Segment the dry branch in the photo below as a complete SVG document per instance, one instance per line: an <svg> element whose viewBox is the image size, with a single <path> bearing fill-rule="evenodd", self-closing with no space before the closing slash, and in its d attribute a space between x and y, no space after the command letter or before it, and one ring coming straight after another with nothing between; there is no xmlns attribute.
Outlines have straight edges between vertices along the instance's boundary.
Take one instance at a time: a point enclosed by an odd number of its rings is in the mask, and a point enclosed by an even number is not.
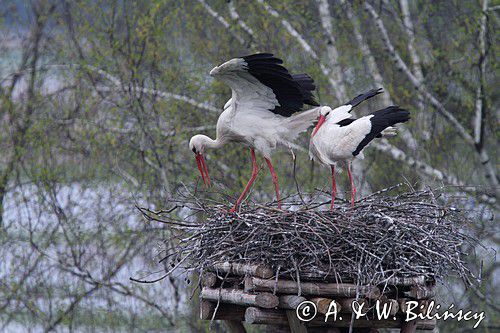
<svg viewBox="0 0 500 333"><path fill-rule="evenodd" d="M153 214L146 209L141 209L146 219L161 222L173 231L176 239L165 242L162 261L175 268L169 274L181 269L199 273L202 277L206 271L219 271L219 280L229 274L236 284L242 283L245 275L252 275L247 279L247 291L264 291L284 295L337 296L347 298L363 297L370 298L378 297L376 288L375 295L367 294L366 286L412 285L415 281L425 287L427 281L435 282L446 276L456 275L468 284L477 280L464 262L463 249L476 246L478 241L465 234L463 226L469 222L463 213L454 207L438 203L439 193L426 190L389 196L383 191L359 200L353 209L347 204L339 203L334 211L322 210L329 203L328 196L320 192L302 195L310 202L305 207L297 195L290 197L283 203L285 207L294 207L281 211L271 206L255 205L243 206L239 213L228 214L225 206L210 199L203 199L188 192L181 193L171 204L182 208L188 218L176 218L172 215L178 212Z"/></svg>

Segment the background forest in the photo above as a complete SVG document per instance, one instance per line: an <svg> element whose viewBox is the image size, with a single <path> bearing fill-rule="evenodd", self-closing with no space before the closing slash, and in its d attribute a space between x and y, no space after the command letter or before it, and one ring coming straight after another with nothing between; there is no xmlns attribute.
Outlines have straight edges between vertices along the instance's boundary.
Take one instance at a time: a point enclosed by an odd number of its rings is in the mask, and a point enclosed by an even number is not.
<svg viewBox="0 0 500 333"><path fill-rule="evenodd" d="M500 266L493 251L500 246L499 225L494 215L499 209L498 144L498 32L500 3L486 0L425 1L421 0L212 1L42 0L34 1L0 0L0 332L69 331L81 332L150 331L198 332L208 330L208 325L197 320L195 301L190 301L192 287L180 276L154 284L139 284L129 281L129 276L145 276L144 272L162 269L155 256L159 244L169 235L162 225L145 224L134 205L168 209L170 199L183 186L191 188L199 181L195 163L187 142L192 135L200 132L214 137L217 118L231 91L208 75L209 69L233 57L264 51L276 53L293 72L308 72L316 81L319 102L334 107L371 88L383 87L386 93L360 108L359 115L393 103L411 111L413 120L401 127L397 139L375 141L367 151L366 158L354 167L362 195L402 182L413 188L448 186L447 191L472 216L471 230L483 243L468 260L482 266L482 287L466 289L451 277L440 286L440 302L487 313L485 321L475 332L492 332L499 328ZM243 188L250 171L248 151L234 144L208 154L208 165L220 191L230 200ZM307 153L298 151L296 177L303 191L329 187L328 171L310 162ZM296 192L292 162L286 151L274 156L284 195ZM270 201L275 195L269 174L262 173L253 189L252 201ZM473 325L441 320L439 332L470 332ZM341 198L348 189L345 173L340 176ZM299 141L305 148L308 142L305 134Z"/></svg>

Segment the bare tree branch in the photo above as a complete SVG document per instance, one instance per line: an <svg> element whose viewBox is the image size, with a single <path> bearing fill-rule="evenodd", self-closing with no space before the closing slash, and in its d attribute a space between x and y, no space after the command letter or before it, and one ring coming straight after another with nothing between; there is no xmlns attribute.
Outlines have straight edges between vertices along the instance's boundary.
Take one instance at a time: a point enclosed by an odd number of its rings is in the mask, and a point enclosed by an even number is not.
<svg viewBox="0 0 500 333"><path fill-rule="evenodd" d="M479 82L476 93L475 111L474 128L474 137L476 146L480 149L483 147L484 141L484 130L486 106L485 86L486 84L485 80L486 72L486 55L487 51L486 46L486 39L488 23L487 20L487 13L489 0L483 0L482 5L482 14L480 22L479 41L479 59L478 63L479 75Z"/></svg>
<svg viewBox="0 0 500 333"><path fill-rule="evenodd" d="M243 19L242 19L237 11L233 1L229 0L227 0L227 4L231 19L237 23L240 28L244 31L250 36L250 40L246 43L251 46L255 46L255 42L254 41L256 40L255 36L255 32L249 27Z"/></svg>
<svg viewBox="0 0 500 333"><path fill-rule="evenodd" d="M327 50L329 65L331 72L331 76L336 88L334 91L338 100L340 101L344 101L348 99L343 77L342 73L342 69L338 60L339 58L339 53L336 46L335 36L333 34L332 16L330 10L328 0L317 0L318 10L321 23L324 32L327 39Z"/></svg>
<svg viewBox="0 0 500 333"><path fill-rule="evenodd" d="M332 71L323 63L321 61L316 51L312 47L294 27L290 23L290 22L283 18L281 16L278 12L263 0L255 0L260 4L261 4L268 14L274 17L279 20L287 32L293 37L294 37L302 48L313 60L317 61L322 73L323 73L328 80L334 91L338 90L337 82L333 78ZM344 101L340 100L338 101L341 103Z"/></svg>
<svg viewBox="0 0 500 333"><path fill-rule="evenodd" d="M199 3L206 9L209 14L213 17L229 31L230 33L240 44L245 45L245 40L238 34L232 29L230 23L216 11L204 0L198 0Z"/></svg>
<svg viewBox="0 0 500 333"><path fill-rule="evenodd" d="M371 15L380 33L382 39L386 47L387 52L391 55L397 68L401 70L408 78L411 83L423 94L443 117L454 127L457 132L464 140L468 144L475 148L476 153L478 154L481 162L485 169L486 178L488 179L490 183L495 196L498 196L499 188L499 182L496 174L496 170L486 150L482 147L476 147L474 139L468 131L438 99L428 91L426 87L422 84L419 81L411 71L395 49L390 39L386 28L383 22L373 7L367 2L365 2L365 8Z"/></svg>
<svg viewBox="0 0 500 333"><path fill-rule="evenodd" d="M451 185L457 186L465 192L475 196L483 191L478 191L477 187L473 186L468 186L457 178L458 177L450 173L446 173L440 170L436 169L424 162L410 156L401 150L389 144L385 138L379 141L372 142L372 146L373 146L380 151L384 152L389 155L394 159L405 163L409 168L415 168L419 172L436 181L441 181ZM496 198L484 193L478 196L478 200L490 204L496 204Z"/></svg>
<svg viewBox="0 0 500 333"><path fill-rule="evenodd" d="M394 103L390 96L390 94L386 87L384 80L369 46L361 32L359 20L354 14L352 6L349 1L341 0L340 2L344 7L346 15L353 27L353 32L359 48L362 54L370 74L374 81L376 87L384 88L385 92L381 97L385 105L393 105ZM401 137L408 147L414 151L417 151L417 142L410 131L405 126L401 126L399 130Z"/></svg>
<svg viewBox="0 0 500 333"><path fill-rule="evenodd" d="M422 86L424 83L424 78L421 65L420 57L417 51L416 47L415 28L412 21L410 11L408 0L399 0L400 4L404 26L404 30L408 37L407 47L412 63L412 71L416 78ZM417 100L417 107L420 111L417 115L418 125L420 130L424 135L422 136L426 139L431 138L428 129L429 126L428 121L428 115L424 112L425 108L424 99L422 95L418 93Z"/></svg>

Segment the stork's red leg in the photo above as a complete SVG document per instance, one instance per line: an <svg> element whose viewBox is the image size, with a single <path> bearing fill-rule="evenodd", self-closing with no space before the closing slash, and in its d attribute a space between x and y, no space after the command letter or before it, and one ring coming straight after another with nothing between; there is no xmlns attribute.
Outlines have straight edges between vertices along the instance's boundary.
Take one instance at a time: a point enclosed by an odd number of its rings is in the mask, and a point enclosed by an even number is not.
<svg viewBox="0 0 500 333"><path fill-rule="evenodd" d="M234 206L229 212L231 213L235 212L245 197L251 186L255 180L258 174L259 170L257 164L255 153L254 149L251 149L252 170L252 175L245 188L238 199L237 200Z"/></svg>
<svg viewBox="0 0 500 333"><path fill-rule="evenodd" d="M276 199L278 204L278 208L281 209L281 202L279 188L278 179L271 162L268 158L265 158L265 160L269 168L270 172L272 176L272 180L275 188L276 195Z"/></svg>
<svg viewBox="0 0 500 333"><path fill-rule="evenodd" d="M354 203L356 195L356 190L353 179L351 171L351 164L350 162L346 162L347 166L348 174L351 186L351 206L354 207Z"/></svg>
<svg viewBox="0 0 500 333"><path fill-rule="evenodd" d="M333 210L334 206L334 201L336 197L337 192L335 176L334 167L334 165L331 165L332 186L331 201L330 210Z"/></svg>

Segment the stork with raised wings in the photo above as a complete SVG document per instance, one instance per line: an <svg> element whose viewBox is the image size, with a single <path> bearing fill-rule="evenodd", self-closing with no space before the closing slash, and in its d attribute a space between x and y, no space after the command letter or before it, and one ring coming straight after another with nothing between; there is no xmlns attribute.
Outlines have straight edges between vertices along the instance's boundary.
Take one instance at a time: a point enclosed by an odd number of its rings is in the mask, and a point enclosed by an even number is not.
<svg viewBox="0 0 500 333"><path fill-rule="evenodd" d="M352 118L351 110L363 101L372 97L382 92L382 89L374 89L363 94L359 95L349 102L331 111L325 109L320 111L319 120L311 136L309 151L311 158L323 164L331 166L332 188L332 196L330 208L333 209L334 205L334 201L337 193L334 167L337 161L345 161L347 165L348 176L351 186L351 206L354 206L356 191L351 171L351 163L354 158L363 158L362 150L374 139L386 136L394 136L397 130L392 126L398 123L407 122L410 118L409 112L396 106L391 106L368 115L357 119Z"/></svg>
<svg viewBox="0 0 500 333"><path fill-rule="evenodd" d="M232 89L232 96L226 104L217 122L215 140L200 134L193 136L189 143L189 148L195 153L199 171L206 185L210 185L210 178L203 154L207 148L219 148L229 142L238 142L250 148L252 165L252 176L230 212L234 212L239 206L255 180L259 171L255 154L255 150L262 154L269 168L275 188L278 207L281 207L278 179L270 159L273 151L280 145L288 148L293 147L293 142L301 132L312 126L319 114L319 110L324 108L325 112L331 110L329 107L315 108L307 111L299 112L304 104L319 106L312 94L315 88L313 79L308 74L299 74L293 75L282 65L282 60L268 53L260 53L230 60L212 69L209 74L226 83Z"/></svg>

